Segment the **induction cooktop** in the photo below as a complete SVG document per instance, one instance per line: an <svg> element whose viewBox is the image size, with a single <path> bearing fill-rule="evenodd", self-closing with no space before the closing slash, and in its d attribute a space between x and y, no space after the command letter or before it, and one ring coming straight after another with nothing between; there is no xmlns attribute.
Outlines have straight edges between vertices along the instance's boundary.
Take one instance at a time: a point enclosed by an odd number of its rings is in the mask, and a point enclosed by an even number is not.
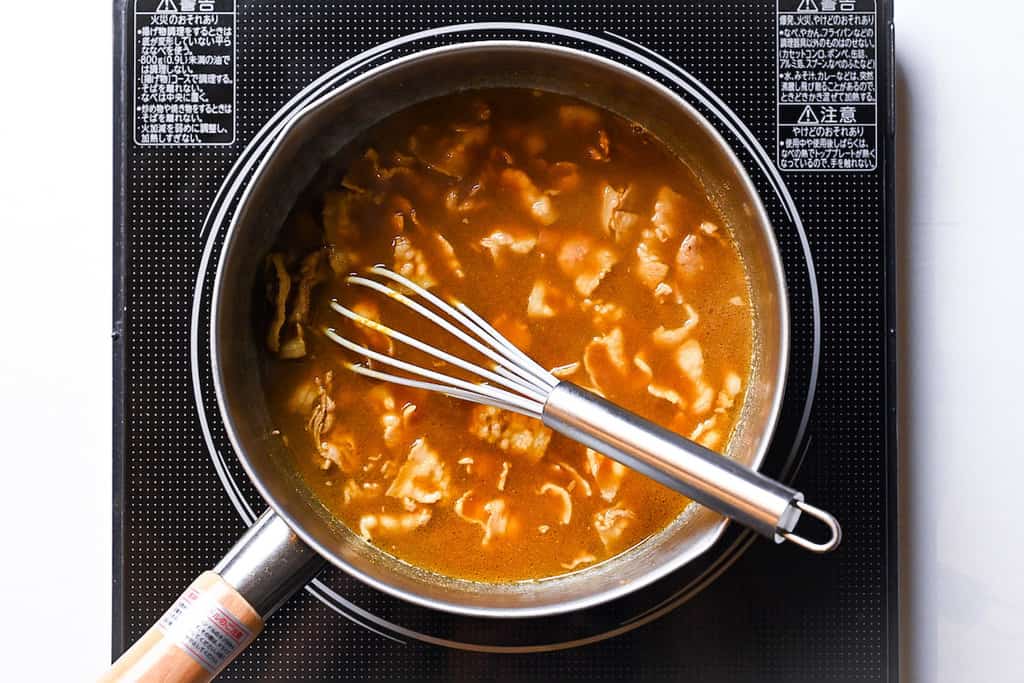
<svg viewBox="0 0 1024 683"><path fill-rule="evenodd" d="M224 680L510 680L891 681L897 679L897 622L892 41L891 4L880 0L788 0L674 3L546 2L283 2L227 0L128 0L115 3L115 253L114 656L140 636L199 572L210 568L266 507L238 463L218 414L209 365L209 304L220 244L245 182L284 118L323 91L400 57L437 46L492 39L544 42L584 50L622 63L655 79L695 106L727 140L750 174L776 230L790 296L792 355L781 419L762 471L789 482L843 522L844 544L829 556L813 556L788 545L777 546L732 525L708 554L643 590L602 606L555 618L503 621L450 615L407 604L330 568L271 618L264 633L220 676Z"/></svg>

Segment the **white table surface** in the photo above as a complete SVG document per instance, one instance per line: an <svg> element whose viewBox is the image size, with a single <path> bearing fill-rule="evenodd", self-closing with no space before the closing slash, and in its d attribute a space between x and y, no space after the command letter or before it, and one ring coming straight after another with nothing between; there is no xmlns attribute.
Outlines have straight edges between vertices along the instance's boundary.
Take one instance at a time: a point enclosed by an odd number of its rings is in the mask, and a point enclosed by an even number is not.
<svg viewBox="0 0 1024 683"><path fill-rule="evenodd" d="M931 0L897 0L896 23L900 116L898 129L902 307L902 526L903 588L902 669L906 681L1024 681L1024 534L1016 517L1024 494L1024 417L1021 413L1024 244L1024 133L1024 80L1019 46L1024 45L1024 10L1008 0L975 3L976 18L964 15L972 3ZM6 3L0 33L3 95L0 99L0 230L4 240L0 265L0 425L5 436L0 517L5 548L0 566L6 616L0 623L6 681L87 680L105 667L110 643L111 318L111 26L109 4L69 0L48 3L48 20L28 16L38 3Z"/></svg>

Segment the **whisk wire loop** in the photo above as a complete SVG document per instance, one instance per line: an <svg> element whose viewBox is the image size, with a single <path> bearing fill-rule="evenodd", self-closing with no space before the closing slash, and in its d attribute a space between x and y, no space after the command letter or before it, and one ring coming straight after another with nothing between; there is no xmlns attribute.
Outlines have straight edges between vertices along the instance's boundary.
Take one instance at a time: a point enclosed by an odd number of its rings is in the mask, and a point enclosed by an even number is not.
<svg viewBox="0 0 1024 683"><path fill-rule="evenodd" d="M510 390L522 392L534 400L542 402L546 397L517 377L507 377L455 356L378 322L361 315L343 306L336 301L332 301L330 305L332 309L356 323L374 330L389 337L394 340L416 349L428 355L472 373L477 374L493 382ZM354 350L346 344L342 345Z"/></svg>
<svg viewBox="0 0 1024 683"><path fill-rule="evenodd" d="M519 412L528 411L533 416L539 416L543 407L543 402L530 399L488 385L469 382L433 371L370 349L339 335L333 328L324 329L324 334L334 342L351 351L383 364L433 381L430 388L451 395L451 389L461 390L460 394L476 394L479 398L474 402L485 403L496 401L519 407ZM346 367L359 374L415 387L406 377L379 372L365 366L347 363Z"/></svg>
<svg viewBox="0 0 1024 683"><path fill-rule="evenodd" d="M372 288L384 293L425 316L441 328L454 334L465 343L532 385L548 389L555 386L548 381L550 377L546 371L508 341L477 314L460 302L451 304L409 279L382 266L375 266L368 271L390 280L410 290L464 327L477 339L473 339L447 321L401 293L368 279L355 276L348 279L355 284L365 284L371 282L379 286Z"/></svg>

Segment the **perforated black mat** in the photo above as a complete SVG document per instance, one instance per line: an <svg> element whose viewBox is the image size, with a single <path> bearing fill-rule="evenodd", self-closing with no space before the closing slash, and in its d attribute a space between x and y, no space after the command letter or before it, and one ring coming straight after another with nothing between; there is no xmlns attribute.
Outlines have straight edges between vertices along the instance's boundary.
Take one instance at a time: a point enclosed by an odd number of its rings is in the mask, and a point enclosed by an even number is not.
<svg viewBox="0 0 1024 683"><path fill-rule="evenodd" d="M662 82L699 108L729 141L752 176L776 228L791 296L793 355L782 422L764 469L787 479L843 521L844 546L828 557L815 557L729 529L715 554L626 599L567 618L497 623L453 617L399 603L331 569L272 618L264 634L222 675L225 680L575 680L824 681L895 680L897 640L892 188L891 6L872 0L786 0L698 3L428 3L234 2L230 0L131 0L115 4L116 160L114 654L138 638L197 573L212 566L263 506L226 443L209 387L206 321L217 247L238 189L278 113L299 106L316 86L338 83L405 54L435 46L481 39L531 40L588 50L628 65ZM184 54L200 56L182 68Z"/></svg>

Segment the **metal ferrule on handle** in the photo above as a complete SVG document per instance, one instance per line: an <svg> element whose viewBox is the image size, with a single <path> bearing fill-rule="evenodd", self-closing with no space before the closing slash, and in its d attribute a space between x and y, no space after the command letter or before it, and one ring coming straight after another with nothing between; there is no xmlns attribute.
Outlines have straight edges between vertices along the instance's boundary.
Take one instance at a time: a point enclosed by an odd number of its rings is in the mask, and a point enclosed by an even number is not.
<svg viewBox="0 0 1024 683"><path fill-rule="evenodd" d="M214 571L239 592L260 616L266 619L296 592L310 582L327 563L324 559L301 540L274 510L268 509L255 522L216 566Z"/></svg>
<svg viewBox="0 0 1024 683"><path fill-rule="evenodd" d="M830 515L804 503L802 494L707 448L683 438L572 383L563 381L551 391L543 408L542 419L547 426L721 513L777 542L789 540L815 552L826 552L838 545L840 534L838 524ZM814 543L792 533L802 512L806 512L825 523L832 531L832 538L825 544Z"/></svg>

